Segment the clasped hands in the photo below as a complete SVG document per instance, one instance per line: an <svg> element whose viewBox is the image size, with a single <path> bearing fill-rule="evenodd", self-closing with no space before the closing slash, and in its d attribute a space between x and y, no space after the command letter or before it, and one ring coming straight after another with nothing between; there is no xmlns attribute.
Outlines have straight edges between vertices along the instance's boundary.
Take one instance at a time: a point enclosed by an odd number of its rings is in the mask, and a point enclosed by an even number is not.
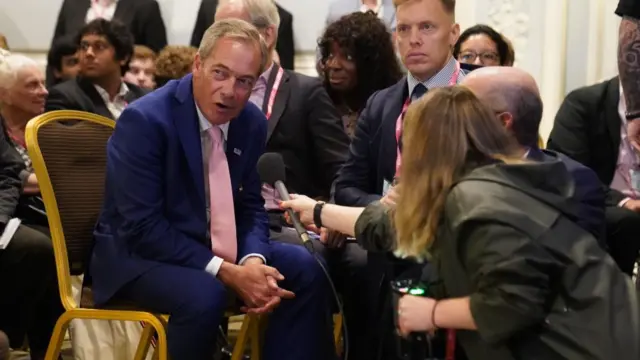
<svg viewBox="0 0 640 360"><path fill-rule="evenodd" d="M293 292L283 289L278 285L278 281L283 281L284 277L278 270L263 263L262 259L254 257L248 259L241 266L225 262L221 265L218 276L223 283L234 290L239 297L243 300L245 305L240 310L249 313L261 314L271 312L279 305L282 299L290 299L296 296Z"/></svg>

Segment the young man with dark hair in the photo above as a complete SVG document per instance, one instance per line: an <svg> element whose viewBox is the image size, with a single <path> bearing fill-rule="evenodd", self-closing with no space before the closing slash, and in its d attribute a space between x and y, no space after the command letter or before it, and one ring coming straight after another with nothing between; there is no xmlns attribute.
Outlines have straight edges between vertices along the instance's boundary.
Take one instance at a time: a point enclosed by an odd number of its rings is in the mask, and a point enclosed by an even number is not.
<svg viewBox="0 0 640 360"><path fill-rule="evenodd" d="M50 87L62 82L75 78L79 72L78 51L78 45L73 37L68 36L57 39L53 44L48 54L47 61L47 65L52 69L52 73L47 76L47 85Z"/></svg>
<svg viewBox="0 0 640 360"><path fill-rule="evenodd" d="M134 48L133 38L131 34L123 24L117 21L107 21L100 18L89 23L83 27L76 37L76 42L79 47L80 74L74 81L65 82L54 87L50 90L46 106L46 111L59 110L76 110L90 112L117 120L127 104L146 94L146 91L135 85L123 81L122 77L127 70Z"/></svg>

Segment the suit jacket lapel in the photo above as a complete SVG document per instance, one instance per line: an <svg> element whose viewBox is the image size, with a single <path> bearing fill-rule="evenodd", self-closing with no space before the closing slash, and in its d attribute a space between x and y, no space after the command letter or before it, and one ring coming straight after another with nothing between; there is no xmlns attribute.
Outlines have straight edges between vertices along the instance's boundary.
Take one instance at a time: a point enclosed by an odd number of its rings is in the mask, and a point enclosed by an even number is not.
<svg viewBox="0 0 640 360"><path fill-rule="evenodd" d="M236 189L236 184L241 184L242 175L241 171L242 167L237 165L241 159L244 148L246 131L243 131L243 125L239 119L235 119L230 121L228 130L226 146L226 153L230 174L232 187L234 195L238 189Z"/></svg>
<svg viewBox="0 0 640 360"><path fill-rule="evenodd" d="M620 99L619 82L619 78L617 77L609 82L606 92L604 120L613 146L612 149L614 151L615 159L613 159L614 163L617 161L618 154L621 138L621 120L618 112L618 108Z"/></svg>
<svg viewBox="0 0 640 360"><path fill-rule="evenodd" d="M73 7L68 8L69 14L64 14L67 18L67 24L68 28L66 32L68 34L74 34L80 30L85 24L88 11L91 6L91 0L78 0L73 3Z"/></svg>
<svg viewBox="0 0 640 360"><path fill-rule="evenodd" d="M114 19L118 19L124 24L128 26L132 23L135 15L134 6L134 1L130 0L118 0L114 14Z"/></svg>
<svg viewBox="0 0 640 360"><path fill-rule="evenodd" d="M267 142L268 142L284 112L286 108L289 97L290 89L290 78L288 72L284 71L280 85L276 94L270 118L268 120ZM276 76L280 68L276 63L275 63L268 80L263 103L263 111L266 115L266 110L268 106L268 103L272 88L273 88Z"/></svg>
<svg viewBox="0 0 640 360"><path fill-rule="evenodd" d="M108 108L103 99L90 81L86 80L87 79L78 78L78 84L85 94L88 96L94 107L95 113L108 118L114 119L113 115Z"/></svg>
<svg viewBox="0 0 640 360"><path fill-rule="evenodd" d="M198 198L202 200L201 205L205 208L204 174L199 122L192 91L192 79L190 74L179 82L175 95L178 104L173 107L172 116L177 133L184 151L191 174L198 194Z"/></svg>
<svg viewBox="0 0 640 360"><path fill-rule="evenodd" d="M395 129L397 120L401 113L404 102L408 95L407 80L404 76L403 79L391 88L389 96L391 100L385 103L390 105L383 108L382 124L380 129L382 138L381 141L382 146L381 155L384 166L382 170L384 177L389 181L393 180L395 173L397 153L398 145L395 134Z"/></svg>

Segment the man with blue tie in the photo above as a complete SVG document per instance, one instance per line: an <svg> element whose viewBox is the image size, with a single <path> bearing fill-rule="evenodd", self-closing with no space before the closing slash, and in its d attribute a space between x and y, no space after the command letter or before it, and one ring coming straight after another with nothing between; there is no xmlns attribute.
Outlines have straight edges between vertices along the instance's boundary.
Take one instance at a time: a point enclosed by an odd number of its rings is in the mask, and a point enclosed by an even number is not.
<svg viewBox="0 0 640 360"><path fill-rule="evenodd" d="M168 337L169 353L173 359L210 360L213 356L216 333L227 305L227 292L232 291L242 300L247 311L259 313L271 312L263 353L266 360L297 359L325 360L336 358L332 340L328 284L320 267L304 247L269 242L268 226L256 164L264 149L268 123L259 108L247 102L255 82L264 69L267 56L267 48L258 31L243 20L218 21L206 31L193 65L193 74L173 82L133 103L122 113L107 147L107 176L104 207L95 231L96 240L91 265L95 301L100 305L115 300L124 300L151 311L169 314Z"/></svg>

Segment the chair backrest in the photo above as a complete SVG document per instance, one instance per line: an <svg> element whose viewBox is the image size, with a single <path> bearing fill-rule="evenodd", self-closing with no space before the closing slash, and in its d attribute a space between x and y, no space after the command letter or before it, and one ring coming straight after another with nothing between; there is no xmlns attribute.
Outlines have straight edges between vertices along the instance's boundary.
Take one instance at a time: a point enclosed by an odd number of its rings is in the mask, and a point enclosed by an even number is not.
<svg viewBox="0 0 640 360"><path fill-rule="evenodd" d="M93 231L103 203L106 165L106 146L116 124L113 120L89 113L65 110L49 112L33 119L28 123L25 134L27 148L35 171L47 214L55 253L59 283L63 302L65 297L71 294L70 275L78 275L84 272L93 244Z"/></svg>

